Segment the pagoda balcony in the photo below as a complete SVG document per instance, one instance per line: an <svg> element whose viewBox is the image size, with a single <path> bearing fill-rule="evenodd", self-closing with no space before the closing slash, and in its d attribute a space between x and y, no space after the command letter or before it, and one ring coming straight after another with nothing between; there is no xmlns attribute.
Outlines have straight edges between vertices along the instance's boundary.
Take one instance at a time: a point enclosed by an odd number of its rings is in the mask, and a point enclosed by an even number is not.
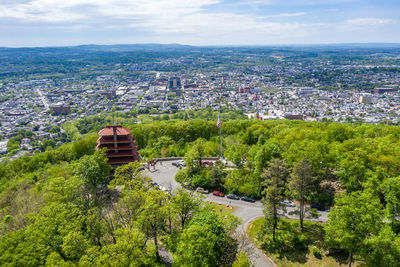
<svg viewBox="0 0 400 267"><path fill-rule="evenodd" d="M123 157L130 156L128 157L132 156L133 157L137 154L133 151L120 151L116 152L112 151L114 152L109 152L105 155L108 157Z"/></svg>
<svg viewBox="0 0 400 267"><path fill-rule="evenodd" d="M98 144L96 147L96 149L106 148L109 150L107 151L120 150L135 150L138 148L132 144L122 143L124 144L118 144L117 148L116 146L115 148L113 144Z"/></svg>
<svg viewBox="0 0 400 267"><path fill-rule="evenodd" d="M116 158L109 158L108 163L111 164L124 164L129 163L135 161L139 160L138 159L134 157L120 157Z"/></svg>
<svg viewBox="0 0 400 267"><path fill-rule="evenodd" d="M97 141L98 144L113 144L115 143L114 138L109 136L105 137L106 136L102 136L98 138ZM135 142L132 137L132 136L127 135L129 136L118 136L117 139L116 143L130 143Z"/></svg>

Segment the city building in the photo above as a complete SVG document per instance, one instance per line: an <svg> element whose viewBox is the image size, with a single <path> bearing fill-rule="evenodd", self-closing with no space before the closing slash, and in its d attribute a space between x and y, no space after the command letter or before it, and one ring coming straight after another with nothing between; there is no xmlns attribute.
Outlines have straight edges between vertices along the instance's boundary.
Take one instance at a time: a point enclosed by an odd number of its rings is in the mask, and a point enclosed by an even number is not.
<svg viewBox="0 0 400 267"><path fill-rule="evenodd" d="M167 86L170 92L174 92L176 96L181 96L182 92L182 86L181 79L178 77L169 77L168 83Z"/></svg>
<svg viewBox="0 0 400 267"><path fill-rule="evenodd" d="M382 94L388 92L393 92L393 88L374 88L374 93L377 94Z"/></svg>
<svg viewBox="0 0 400 267"><path fill-rule="evenodd" d="M55 104L54 104L49 107L51 111L55 113L56 115L65 114L69 114L71 112L70 107L70 106L65 104L59 103Z"/></svg>
<svg viewBox="0 0 400 267"><path fill-rule="evenodd" d="M181 83L181 79L178 77L169 77L168 84L168 88L171 89L181 89L182 85Z"/></svg>
<svg viewBox="0 0 400 267"><path fill-rule="evenodd" d="M359 97L359 103L365 103L370 104L373 102L373 98L372 95L368 94L361 94Z"/></svg>

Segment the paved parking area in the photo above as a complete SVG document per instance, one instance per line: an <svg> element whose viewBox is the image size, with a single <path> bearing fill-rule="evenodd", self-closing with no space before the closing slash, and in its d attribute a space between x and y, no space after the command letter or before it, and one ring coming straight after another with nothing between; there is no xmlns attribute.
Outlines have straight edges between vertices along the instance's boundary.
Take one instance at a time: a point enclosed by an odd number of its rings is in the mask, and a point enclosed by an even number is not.
<svg viewBox="0 0 400 267"><path fill-rule="evenodd" d="M208 201L223 204L237 207L233 214L242 219L242 224L238 231L245 232L245 228L252 220L263 216L262 204L259 200L254 203L245 202L240 200L234 200L223 197L214 196L211 193L206 195L205 201ZM152 180L171 191L173 191L182 186L177 182L175 180L175 176L179 169L179 168L172 165L172 161L165 161L161 163L159 161L153 170L151 166L150 171L146 169L146 174L152 178ZM250 245L253 252L252 259L256 266L275 266L262 252L251 243ZM318 219L311 219L314 221L327 221L328 212L318 212L320 216ZM283 217L298 219L298 216L285 214ZM298 208L296 207L287 207L286 209L288 213Z"/></svg>

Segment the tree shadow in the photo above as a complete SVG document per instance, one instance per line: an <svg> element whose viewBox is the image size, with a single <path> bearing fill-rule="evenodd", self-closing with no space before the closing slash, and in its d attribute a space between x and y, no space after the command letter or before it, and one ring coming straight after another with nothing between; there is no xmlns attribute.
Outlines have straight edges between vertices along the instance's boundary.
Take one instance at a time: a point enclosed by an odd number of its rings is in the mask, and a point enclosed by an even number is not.
<svg viewBox="0 0 400 267"><path fill-rule="evenodd" d="M309 250L307 249L301 249L303 250L286 251L282 252L279 256L278 258L282 260L282 259L286 259L288 261L295 263L303 264L307 262L307 255Z"/></svg>
<svg viewBox="0 0 400 267"><path fill-rule="evenodd" d="M347 252L340 250L342 251L340 251L333 253L329 253L329 257L332 257L338 263L342 265L348 264L348 262L349 254Z"/></svg>
<svg viewBox="0 0 400 267"><path fill-rule="evenodd" d="M284 244L279 253L279 259L285 259L293 263L303 264L307 262L308 258L307 257L310 251L309 247L312 245L321 248L325 248L324 237L325 233L323 225L319 223L305 222L304 223L303 231L301 231L299 222L294 222L282 220L280 224L279 230L284 232L287 240Z"/></svg>

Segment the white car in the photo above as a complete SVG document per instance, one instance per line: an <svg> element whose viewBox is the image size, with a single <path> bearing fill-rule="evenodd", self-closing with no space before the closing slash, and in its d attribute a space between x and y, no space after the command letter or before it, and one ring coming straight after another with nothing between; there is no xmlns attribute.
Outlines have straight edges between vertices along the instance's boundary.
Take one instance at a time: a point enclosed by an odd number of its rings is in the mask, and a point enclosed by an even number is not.
<svg viewBox="0 0 400 267"><path fill-rule="evenodd" d="M158 187L161 191L167 191L167 188L161 185Z"/></svg>
<svg viewBox="0 0 400 267"><path fill-rule="evenodd" d="M281 203L279 204L290 207L295 207L295 205L292 201L284 200L279 202Z"/></svg>

